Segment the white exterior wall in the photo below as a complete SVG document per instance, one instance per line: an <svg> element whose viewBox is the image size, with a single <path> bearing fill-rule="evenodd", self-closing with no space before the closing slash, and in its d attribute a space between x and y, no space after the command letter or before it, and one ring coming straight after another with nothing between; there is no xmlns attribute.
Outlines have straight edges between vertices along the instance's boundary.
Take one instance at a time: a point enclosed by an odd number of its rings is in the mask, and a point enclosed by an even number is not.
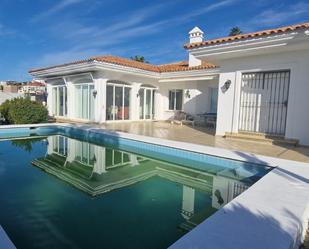
<svg viewBox="0 0 309 249"><path fill-rule="evenodd" d="M94 80L95 89L97 92L97 94L95 100L95 122L100 123L104 122L106 119L106 113L105 109L106 103L106 93L107 79L103 78L99 78Z"/></svg>
<svg viewBox="0 0 309 249"><path fill-rule="evenodd" d="M303 51L295 51L268 55L252 56L226 60L218 62L221 70L219 81L218 117L216 135L223 135L227 132L238 132L238 124L240 97L241 79L242 72L270 71L286 69L290 70L290 85L287 115L286 130L286 138L294 138L299 139L301 144L309 145L309 135L308 131L309 123L309 117L308 112L306 109L309 105L309 99L308 95L309 91L309 50ZM226 80L231 80L232 84L227 92L223 93L220 88Z"/></svg>
<svg viewBox="0 0 309 249"><path fill-rule="evenodd" d="M217 80L205 80L203 81L177 82L161 83L159 89L158 93L159 95L160 103L157 109L157 119L162 120L166 120L171 119L174 115L174 111L169 110L169 90L178 89L182 89L184 94L183 99L183 111L192 115L208 112L210 111L210 88L218 86ZM190 98L186 97L186 91L189 90Z"/></svg>
<svg viewBox="0 0 309 249"><path fill-rule="evenodd" d="M95 99L95 122L101 123L106 121L106 91L107 81L119 80L129 84L131 86L130 117L131 122L139 120L139 107L140 99L138 92L142 85L151 86L156 88L154 104L155 113L154 120L166 120L171 119L174 115L174 111L169 110L169 90L179 89L183 89L183 111L184 111L190 114L196 114L208 112L210 111L210 87L218 87L218 79L210 80L193 81L173 82L169 82L159 83L158 79L137 76L123 73L106 71L99 71L101 72L92 73L94 80L94 85L97 92ZM76 117L76 105L75 86L70 80L69 76L66 81L67 91L67 97L68 113L66 118L78 121ZM51 113L51 107L53 106L52 91L52 87L49 83L47 88L48 94L48 99L47 103ZM186 91L189 90L190 98L186 97ZM122 121L107 121L110 122L124 122Z"/></svg>

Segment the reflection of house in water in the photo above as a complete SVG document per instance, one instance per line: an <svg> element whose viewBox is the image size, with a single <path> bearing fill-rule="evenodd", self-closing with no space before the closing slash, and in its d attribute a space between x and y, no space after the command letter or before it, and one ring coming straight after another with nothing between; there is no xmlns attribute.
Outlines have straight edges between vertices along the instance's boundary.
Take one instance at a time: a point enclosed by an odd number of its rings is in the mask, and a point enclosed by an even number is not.
<svg viewBox="0 0 309 249"><path fill-rule="evenodd" d="M205 170L195 169L189 167L151 159L137 155L108 148L92 144L61 136L52 136L48 138L48 147L46 156L33 161L34 165L87 193L94 196L116 189L122 188L147 179L154 176L159 176L173 182L183 185L181 214L185 221L180 227L187 230L192 228L235 197L250 186L252 182L245 181L254 174L254 170L246 169L221 169L214 173L214 168L212 165L210 171L207 171L208 164L205 164ZM207 196L213 198L210 204L202 210L198 210L195 206L196 202L196 191L203 193Z"/></svg>

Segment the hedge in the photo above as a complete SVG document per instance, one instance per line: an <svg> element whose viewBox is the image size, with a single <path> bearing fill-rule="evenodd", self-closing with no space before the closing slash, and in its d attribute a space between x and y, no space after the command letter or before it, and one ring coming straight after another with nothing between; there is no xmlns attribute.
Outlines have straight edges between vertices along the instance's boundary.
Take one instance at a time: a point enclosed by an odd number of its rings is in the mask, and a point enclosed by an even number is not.
<svg viewBox="0 0 309 249"><path fill-rule="evenodd" d="M5 119L7 123L12 124L31 124L45 122L48 120L48 112L46 108L41 103L34 101L32 101L28 98L16 98L14 99L5 101L5 102L0 105L0 112Z"/></svg>

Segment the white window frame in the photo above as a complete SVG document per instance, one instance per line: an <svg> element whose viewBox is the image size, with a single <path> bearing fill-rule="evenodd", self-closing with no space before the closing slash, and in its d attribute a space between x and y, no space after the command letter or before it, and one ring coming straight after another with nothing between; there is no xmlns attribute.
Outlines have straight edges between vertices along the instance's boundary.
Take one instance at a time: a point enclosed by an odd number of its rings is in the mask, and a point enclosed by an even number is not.
<svg viewBox="0 0 309 249"><path fill-rule="evenodd" d="M118 83L114 83L111 82L107 83L107 86L112 86L113 88L113 107L115 107L115 87L122 87L122 107L124 107L125 89L126 88L130 88L130 99L132 99L132 86L130 85ZM117 120L116 118L115 120L115 114L113 114L113 119L111 120L106 120L107 122L110 121L124 121L127 119L124 119L124 112L122 112L122 119ZM129 113L131 110L131 106L129 106ZM131 114L130 117L128 120L131 120ZM106 97L106 101L107 103L107 99ZM107 109L107 106L106 107Z"/></svg>
<svg viewBox="0 0 309 249"><path fill-rule="evenodd" d="M90 107L91 95L92 93L90 91L90 87L93 86L94 88L93 90L95 90L95 85L94 83L76 83L75 85L74 83L75 91L75 102L77 98L76 96L77 94L77 86L81 86L80 87L87 85L87 93L88 91L87 98L88 105L87 112L87 118L83 118L77 117L77 114L75 110L75 117L81 119L89 120L90 121L94 121L90 119ZM95 103L93 107L94 109L95 112Z"/></svg>
<svg viewBox="0 0 309 249"><path fill-rule="evenodd" d="M158 89L156 88L151 87L147 87L142 86L139 90L143 90L144 97L143 104L143 118L140 120L150 120L154 119L154 115L155 115L154 111L154 107L153 103L155 92ZM146 119L146 112L145 114L146 106L146 92L147 90L151 90L150 103L150 108L151 112L150 117L149 119ZM140 118L140 113L138 113L138 114Z"/></svg>
<svg viewBox="0 0 309 249"><path fill-rule="evenodd" d="M67 115L68 110L67 101L64 100L68 100L67 95L68 93L66 85L55 85L57 86L52 86L52 111L54 116L59 117L66 117ZM64 106L63 105L64 110L63 111L63 115L61 116L59 115L60 111L59 105L60 101L59 88L63 88L63 92L64 92L63 96L63 100ZM54 93L54 89L56 89L56 103L54 103L54 99L55 99L53 95Z"/></svg>
<svg viewBox="0 0 309 249"><path fill-rule="evenodd" d="M182 111L183 109L184 94L184 90L182 89L170 89L168 92L168 110L171 111ZM179 110L176 109L177 104L176 101L177 101L176 94L177 91L181 91L182 95L181 94L182 102L181 109ZM174 104L173 109L170 109L170 92L174 92Z"/></svg>

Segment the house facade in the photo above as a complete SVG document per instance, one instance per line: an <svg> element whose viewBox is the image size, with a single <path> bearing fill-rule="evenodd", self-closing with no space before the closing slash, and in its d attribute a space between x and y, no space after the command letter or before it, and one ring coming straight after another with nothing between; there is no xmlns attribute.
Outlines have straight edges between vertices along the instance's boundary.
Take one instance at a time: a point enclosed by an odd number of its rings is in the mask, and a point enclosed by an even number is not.
<svg viewBox="0 0 309 249"><path fill-rule="evenodd" d="M44 80L47 84L48 97L47 104L51 115L57 118L100 123L107 122L118 122L154 120L171 120L176 112L181 110L194 116L206 113L217 113L216 135L222 136L228 133L237 133L242 132L272 135L299 140L301 144L309 145L309 116L305 108L309 105L309 99L306 95L309 91L309 23L303 23L274 29L211 40L204 39L204 34L198 27L189 32L189 43L184 46L189 55L188 61L162 65L152 65L112 56L100 56L60 65L44 68L31 70L30 73L36 78Z"/></svg>
<svg viewBox="0 0 309 249"><path fill-rule="evenodd" d="M46 90L46 84L43 82L35 81L32 81L28 82L20 88L18 92L24 94L38 94L40 95L45 94Z"/></svg>

